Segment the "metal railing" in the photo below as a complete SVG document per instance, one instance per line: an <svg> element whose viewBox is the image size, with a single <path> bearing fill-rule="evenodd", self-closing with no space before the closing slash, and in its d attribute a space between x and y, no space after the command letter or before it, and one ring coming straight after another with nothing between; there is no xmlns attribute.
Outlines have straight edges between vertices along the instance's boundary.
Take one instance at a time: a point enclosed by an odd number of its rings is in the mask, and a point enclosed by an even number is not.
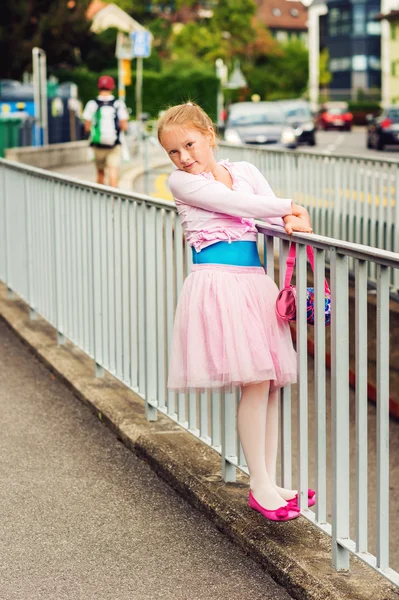
<svg viewBox="0 0 399 600"><path fill-rule="evenodd" d="M191 249L184 243L181 224L172 203L71 179L41 170L0 160L0 280L29 304L32 318L39 314L56 328L60 345L68 338L93 358L97 377L106 369L144 399L147 419L154 420L160 410L222 455L222 474L226 481L235 481L237 467L246 471L245 460L239 443L236 426L238 391L230 393L211 392L178 394L167 390L167 368L176 300L191 265ZM332 536L333 564L338 571L349 569L349 554L353 553L399 586L399 574L389 568L389 438L389 294L390 272L399 270L399 254L317 236L294 235L297 251L296 284L299 298L296 342L298 361L298 385L281 390L281 479L284 486L291 487L295 472L303 515ZM367 380L367 275L370 266L377 272L377 306L377 454L376 477L377 516L376 557L368 552L367 506L368 477ZM350 447L349 384L349 323L348 276L350 261L354 264L356 310L350 321L356 332L356 488L355 499L356 531L351 540L349 472ZM305 295L307 272L305 243L315 247L315 272L316 308L314 376L309 376ZM258 222L268 274L275 278L275 252L279 253L281 283L289 239L283 230ZM331 415L332 447L331 466L327 458L328 418L330 395L326 380L326 329L324 325L324 275L327 260L330 270L332 296L331 355ZM309 446L315 438L313 453L316 458L314 479L318 497L315 513L306 507L309 475ZM332 526L327 523L328 506L327 481L329 471L332 476ZM308 415L314 413L315 437L308 430ZM297 408L297 429L293 428L291 411ZM298 453L294 457L292 441L296 434ZM308 399L313 385L315 401L312 407Z"/></svg>
<svg viewBox="0 0 399 600"><path fill-rule="evenodd" d="M267 179L277 197L292 198L296 203L306 206L311 216L314 231L321 235L399 253L399 163L392 160L373 159L345 156L316 154L299 150L293 151L251 147L247 145L238 146L222 142L218 144L223 151L224 156L228 156L232 162L245 160L255 165ZM399 288L399 271L390 270L390 287L397 292ZM375 265L369 264L369 279L375 282L377 278L377 270Z"/></svg>

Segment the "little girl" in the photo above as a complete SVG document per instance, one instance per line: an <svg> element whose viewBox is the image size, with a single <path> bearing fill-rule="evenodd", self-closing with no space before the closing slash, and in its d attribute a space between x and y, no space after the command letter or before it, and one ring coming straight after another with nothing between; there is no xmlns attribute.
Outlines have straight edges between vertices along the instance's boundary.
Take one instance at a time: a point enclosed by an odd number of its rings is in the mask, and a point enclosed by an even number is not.
<svg viewBox="0 0 399 600"><path fill-rule="evenodd" d="M313 232L307 210L289 200L276 197L265 179L256 167L246 162L231 163L227 160L215 161L215 134L210 117L197 105L190 102L169 108L158 121L158 139L177 169L170 176L169 185L181 219L186 240L193 250L193 270L185 280L176 310L168 382L169 388L180 392L202 390L208 388L229 389L233 386L240 386L242 391L238 413L238 431L250 475L249 506L270 520L285 521L299 516L296 492L276 486L276 467L278 436L278 388L296 382L296 356L293 347L288 323L278 319L275 310L278 288L262 268L257 249L257 231L253 219L261 219L284 226L289 235L294 231Z"/></svg>

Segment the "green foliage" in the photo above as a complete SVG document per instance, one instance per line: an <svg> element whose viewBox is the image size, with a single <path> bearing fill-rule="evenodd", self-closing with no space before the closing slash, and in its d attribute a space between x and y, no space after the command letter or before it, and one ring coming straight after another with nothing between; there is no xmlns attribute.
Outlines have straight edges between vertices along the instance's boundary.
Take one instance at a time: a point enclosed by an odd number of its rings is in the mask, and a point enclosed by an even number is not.
<svg viewBox="0 0 399 600"><path fill-rule="evenodd" d="M220 48L223 42L220 31L215 32L205 25L192 22L187 24L177 33L172 35L171 39L171 43L173 47L173 52L172 59L185 60L186 57L194 57L198 60L202 60L209 64L213 64L215 59L220 56Z"/></svg>
<svg viewBox="0 0 399 600"><path fill-rule="evenodd" d="M129 14L130 14L133 8L133 4L132 0L102 0L107 3L111 3L116 5L123 10Z"/></svg>
<svg viewBox="0 0 399 600"><path fill-rule="evenodd" d="M322 87L326 87L330 83L332 79L332 75L328 68L329 62L329 53L328 48L324 48L320 53L319 62L319 85Z"/></svg>
<svg viewBox="0 0 399 600"><path fill-rule="evenodd" d="M213 16L210 20L209 26L212 30L225 36L231 53L231 59L235 55L244 56L246 52L246 45L252 41L255 33L252 24L252 20L256 11L256 5L254 0L219 0L213 10L214 10Z"/></svg>
<svg viewBox="0 0 399 600"><path fill-rule="evenodd" d="M364 101L355 101L353 102L349 102L348 105L350 112L360 112L371 113L375 114L381 110L381 106L378 102Z"/></svg>
<svg viewBox="0 0 399 600"><path fill-rule="evenodd" d="M280 52L271 54L263 59L263 64L256 66L251 66L242 67L248 82L248 86L247 99L254 93L259 94L263 100L273 100L287 98L293 98L301 96L304 92L307 86L308 76L308 51L305 45L300 40L294 40L280 46Z"/></svg>

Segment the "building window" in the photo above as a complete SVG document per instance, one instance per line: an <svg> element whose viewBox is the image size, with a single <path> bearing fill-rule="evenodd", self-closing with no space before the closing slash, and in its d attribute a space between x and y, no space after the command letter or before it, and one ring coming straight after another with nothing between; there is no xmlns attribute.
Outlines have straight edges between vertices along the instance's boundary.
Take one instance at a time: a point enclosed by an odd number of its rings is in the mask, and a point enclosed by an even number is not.
<svg viewBox="0 0 399 600"><path fill-rule="evenodd" d="M374 70L379 71L381 68L381 61L379 57L375 56L369 56L368 59L369 68L372 70Z"/></svg>
<svg viewBox="0 0 399 600"><path fill-rule="evenodd" d="M367 34L372 35L381 35L381 24L379 21L375 21L375 18L380 12L379 6L375 6L374 8L369 8L367 16Z"/></svg>
<svg viewBox="0 0 399 600"><path fill-rule="evenodd" d="M331 59L330 62L330 69L332 72L349 71L351 67L351 59L348 57L342 57L344 58L339 58Z"/></svg>
<svg viewBox="0 0 399 600"><path fill-rule="evenodd" d="M367 23L367 33L370 35L376 35L376 36L381 34L381 23L379 22L375 22L371 21Z"/></svg>
<svg viewBox="0 0 399 600"><path fill-rule="evenodd" d="M286 42L288 39L288 35L286 31L277 31L276 34L276 39L280 42Z"/></svg>
<svg viewBox="0 0 399 600"><path fill-rule="evenodd" d="M329 34L332 38L333 37L337 36L338 32L339 10L335 8L332 8L329 12L328 18L329 22Z"/></svg>
<svg viewBox="0 0 399 600"><path fill-rule="evenodd" d="M332 8L328 14L328 32L331 37L344 36L349 35L351 31L351 14L349 9L344 9Z"/></svg>
<svg viewBox="0 0 399 600"><path fill-rule="evenodd" d="M298 17L299 15L299 10L295 8L294 8L290 10L290 14L294 17Z"/></svg>
<svg viewBox="0 0 399 600"><path fill-rule="evenodd" d="M277 17L280 17L281 15L282 14L280 9L278 8L273 8L272 10L272 14Z"/></svg>
<svg viewBox="0 0 399 600"><path fill-rule="evenodd" d="M362 71L366 71L367 65L367 57L364 55L354 55L352 58L352 67L353 71L362 72Z"/></svg>
<svg viewBox="0 0 399 600"><path fill-rule="evenodd" d="M391 23L390 25L391 33L391 40L395 40L396 38L396 29L397 27L395 23Z"/></svg>
<svg viewBox="0 0 399 600"><path fill-rule="evenodd" d="M391 74L392 76L396 76L396 61L392 61L391 64Z"/></svg>
<svg viewBox="0 0 399 600"><path fill-rule="evenodd" d="M355 4L353 7L353 35L364 35L366 30L366 12L364 4Z"/></svg>

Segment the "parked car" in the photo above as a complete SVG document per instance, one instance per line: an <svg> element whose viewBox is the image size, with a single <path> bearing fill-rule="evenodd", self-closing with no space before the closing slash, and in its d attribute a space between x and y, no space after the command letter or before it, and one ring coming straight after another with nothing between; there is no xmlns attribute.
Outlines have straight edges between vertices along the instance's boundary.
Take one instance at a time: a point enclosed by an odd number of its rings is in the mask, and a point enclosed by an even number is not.
<svg viewBox="0 0 399 600"><path fill-rule="evenodd" d="M280 106L273 102L243 102L231 104L228 109L224 132L224 137L225 141L235 144L273 145L286 148L296 148L297 144L296 137L293 128L287 125L286 119L283 111Z"/></svg>
<svg viewBox="0 0 399 600"><path fill-rule="evenodd" d="M377 116L367 115L368 126L367 127L367 147L379 150L383 150L386 145L399 145L399 106L391 106L385 108L380 115Z"/></svg>
<svg viewBox="0 0 399 600"><path fill-rule="evenodd" d="M324 130L333 129L340 129L350 131L352 126L353 116L349 110L347 102L330 102L323 105L319 113L317 120L317 124L319 128Z"/></svg>
<svg viewBox="0 0 399 600"><path fill-rule="evenodd" d="M315 130L315 125L309 103L301 99L279 100L278 103L284 111L287 123L289 125L293 128L298 144L307 144L314 147L316 143Z"/></svg>

